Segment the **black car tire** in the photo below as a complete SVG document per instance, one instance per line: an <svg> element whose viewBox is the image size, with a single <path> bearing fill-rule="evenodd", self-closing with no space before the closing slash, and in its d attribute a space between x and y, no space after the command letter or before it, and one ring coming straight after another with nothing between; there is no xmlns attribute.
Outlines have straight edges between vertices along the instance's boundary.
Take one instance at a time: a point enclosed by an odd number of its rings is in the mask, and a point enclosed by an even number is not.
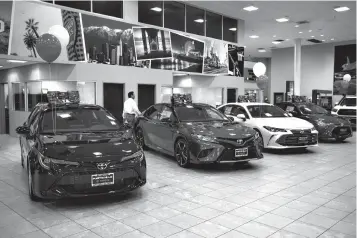
<svg viewBox="0 0 357 238"><path fill-rule="evenodd" d="M188 144L186 140L181 138L176 141L174 150L175 152L175 158L179 166L184 168L188 168L190 165L190 158Z"/></svg>
<svg viewBox="0 0 357 238"><path fill-rule="evenodd" d="M29 163L27 163L27 168L28 178L28 182L29 196L32 201L39 201L39 198L34 194L33 189L33 183L32 176L31 167Z"/></svg>
<svg viewBox="0 0 357 238"><path fill-rule="evenodd" d="M145 141L143 131L141 128L137 128L135 133L137 144L138 142L139 146L141 146L143 150L147 150L147 146L145 145Z"/></svg>

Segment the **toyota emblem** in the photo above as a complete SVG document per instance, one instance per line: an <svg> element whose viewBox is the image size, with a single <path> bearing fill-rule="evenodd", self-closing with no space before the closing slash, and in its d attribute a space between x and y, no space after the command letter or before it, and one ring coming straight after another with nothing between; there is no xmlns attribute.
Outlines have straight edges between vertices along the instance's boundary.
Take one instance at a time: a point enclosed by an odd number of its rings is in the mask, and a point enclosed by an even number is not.
<svg viewBox="0 0 357 238"><path fill-rule="evenodd" d="M304 134L304 130L302 130L301 129L300 134Z"/></svg>
<svg viewBox="0 0 357 238"><path fill-rule="evenodd" d="M242 139L238 139L237 142L239 145L243 144L243 140Z"/></svg>
<svg viewBox="0 0 357 238"><path fill-rule="evenodd" d="M98 163L97 166L98 169L100 170L104 170L108 167L106 166L110 163Z"/></svg>

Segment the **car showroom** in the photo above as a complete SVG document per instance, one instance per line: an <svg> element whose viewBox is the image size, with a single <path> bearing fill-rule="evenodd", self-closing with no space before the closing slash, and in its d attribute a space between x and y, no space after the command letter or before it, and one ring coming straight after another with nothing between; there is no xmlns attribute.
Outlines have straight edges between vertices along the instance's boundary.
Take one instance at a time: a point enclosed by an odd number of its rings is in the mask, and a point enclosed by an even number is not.
<svg viewBox="0 0 357 238"><path fill-rule="evenodd" d="M220 1L72 0L0 0L0 238L111 238L264 238L354 238L356 234L356 1Z"/></svg>

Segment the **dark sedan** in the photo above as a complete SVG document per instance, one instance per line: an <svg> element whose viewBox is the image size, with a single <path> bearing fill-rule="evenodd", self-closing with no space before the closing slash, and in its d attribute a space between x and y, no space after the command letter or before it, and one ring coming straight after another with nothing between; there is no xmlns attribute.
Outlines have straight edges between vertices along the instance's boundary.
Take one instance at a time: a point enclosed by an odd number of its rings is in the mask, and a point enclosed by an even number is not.
<svg viewBox="0 0 357 238"><path fill-rule="evenodd" d="M312 103L300 102L295 103L289 102L284 102L277 105L284 110L290 113L294 116L308 121L313 124L319 133L319 138L323 140L334 139L337 141L342 141L352 136L352 130L350 122L342 118L331 115L331 113L325 109L319 106Z"/></svg>
<svg viewBox="0 0 357 238"><path fill-rule="evenodd" d="M156 104L147 109L138 120L135 127L137 140L143 147L149 147L167 154L174 156L178 164L182 167L187 167L192 163L229 163L246 162L253 159L260 159L263 157L259 145L259 136L254 130L230 121L226 116L211 106L204 104Z"/></svg>
<svg viewBox="0 0 357 238"><path fill-rule="evenodd" d="M72 104L66 105L52 105L47 103L37 105L33 110L24 125L17 128L17 133L20 134L21 158L22 165L27 168L29 193L31 199L73 197L127 192L146 184L146 163L142 148L135 143L131 130L119 125L118 121L101 106Z"/></svg>

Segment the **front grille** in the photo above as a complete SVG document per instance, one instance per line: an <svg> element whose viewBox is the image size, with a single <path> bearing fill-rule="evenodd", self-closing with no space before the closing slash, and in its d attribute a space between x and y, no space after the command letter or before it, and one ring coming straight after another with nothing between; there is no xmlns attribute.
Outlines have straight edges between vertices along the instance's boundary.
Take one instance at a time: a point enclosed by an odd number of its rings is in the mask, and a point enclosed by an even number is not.
<svg viewBox="0 0 357 238"><path fill-rule="evenodd" d="M338 111L338 115L345 115L352 116L356 116L356 110L354 109L341 109Z"/></svg>
<svg viewBox="0 0 357 238"><path fill-rule="evenodd" d="M240 160L244 160L249 159L261 157L257 154L257 151L255 146L254 144L248 147L248 156L242 157L235 157L235 149L240 149L238 148L226 148L221 154L217 161L220 162L236 161L239 162Z"/></svg>
<svg viewBox="0 0 357 238"><path fill-rule="evenodd" d="M306 129L302 130L291 130L291 132L295 135L302 135L311 134L311 130L309 129Z"/></svg>
<svg viewBox="0 0 357 238"><path fill-rule="evenodd" d="M221 144L226 147L231 148L242 147L246 147L254 145L254 137L246 138L240 140L242 140L242 144L238 143L239 142L237 141L241 139L225 138L220 138L218 137L217 139L220 143Z"/></svg>
<svg viewBox="0 0 357 238"><path fill-rule="evenodd" d="M299 146L312 145L317 144L317 135L313 134L299 134L294 133L293 135L284 135L280 137L277 141L277 143L283 146ZM303 140L301 139L304 138Z"/></svg>

